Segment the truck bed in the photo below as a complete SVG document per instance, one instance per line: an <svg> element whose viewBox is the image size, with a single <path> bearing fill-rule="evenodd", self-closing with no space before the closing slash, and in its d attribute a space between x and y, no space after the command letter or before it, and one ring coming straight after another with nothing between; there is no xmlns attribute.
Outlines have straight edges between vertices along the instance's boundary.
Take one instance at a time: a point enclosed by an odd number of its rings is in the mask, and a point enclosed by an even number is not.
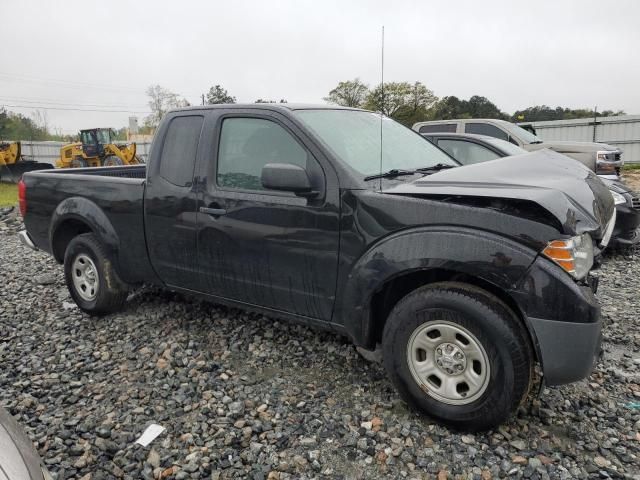
<svg viewBox="0 0 640 480"><path fill-rule="evenodd" d="M130 166L71 169L59 169L28 173L24 175L23 180L26 186L27 212L25 224L35 245L39 248L53 254L57 261L63 260L60 252L56 251L55 241L51 233L59 221L72 222L75 216L93 221L92 230L99 235L115 236L114 242L119 244L118 269L125 281L136 282L151 270L145 246L143 208L146 169L145 165Z"/></svg>
<svg viewBox="0 0 640 480"><path fill-rule="evenodd" d="M50 170L46 172L55 175L71 175L75 176L79 175L97 177L108 177L146 179L146 164L139 164L137 165L113 167L81 168L65 168Z"/></svg>

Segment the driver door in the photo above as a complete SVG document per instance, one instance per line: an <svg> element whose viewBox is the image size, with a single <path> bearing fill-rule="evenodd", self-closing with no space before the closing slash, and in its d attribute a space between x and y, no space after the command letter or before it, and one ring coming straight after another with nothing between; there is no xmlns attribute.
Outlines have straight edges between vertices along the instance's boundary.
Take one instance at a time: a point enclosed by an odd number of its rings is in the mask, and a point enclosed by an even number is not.
<svg viewBox="0 0 640 480"><path fill-rule="evenodd" d="M335 298L339 241L339 216L337 179L334 172L324 168L313 147L305 143L296 127L280 116L266 112L220 115L218 109L215 136L217 140L214 155L207 167L206 182L198 214L198 262L203 285L207 293L241 302L330 322ZM317 196L310 198L283 191L267 190L261 185L261 170L266 163L291 163L306 169Z"/></svg>

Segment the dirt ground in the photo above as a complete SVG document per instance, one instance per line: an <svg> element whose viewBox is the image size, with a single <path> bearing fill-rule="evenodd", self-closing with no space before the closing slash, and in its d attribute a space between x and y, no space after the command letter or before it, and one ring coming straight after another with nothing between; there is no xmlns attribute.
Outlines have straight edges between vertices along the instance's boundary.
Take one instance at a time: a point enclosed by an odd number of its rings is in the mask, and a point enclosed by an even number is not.
<svg viewBox="0 0 640 480"><path fill-rule="evenodd" d="M636 192L640 192L640 170L633 170L629 171L623 172L623 180L632 190Z"/></svg>

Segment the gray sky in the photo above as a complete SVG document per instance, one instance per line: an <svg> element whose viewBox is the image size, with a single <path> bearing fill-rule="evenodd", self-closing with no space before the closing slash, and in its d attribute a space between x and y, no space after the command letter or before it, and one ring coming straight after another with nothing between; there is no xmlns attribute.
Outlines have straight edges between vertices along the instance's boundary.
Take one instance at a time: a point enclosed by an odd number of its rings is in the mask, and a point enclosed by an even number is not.
<svg viewBox="0 0 640 480"><path fill-rule="evenodd" d="M466 98L475 94L486 96L506 112L538 104L622 110L640 114L640 63L637 50L640 45L640 2L634 0L450 1L309 1L305 0L219 1L54 1L1 0L0 9L0 106L29 115L39 106L84 109L148 111L145 88L158 83L197 104L211 85L220 84L240 101L252 102L258 98L318 103L340 81L358 77L372 85L380 81L380 27L385 26L385 81L421 81L438 96L454 95ZM49 125L66 133L97 126L124 127L130 113L85 112L49 109L47 113Z"/></svg>

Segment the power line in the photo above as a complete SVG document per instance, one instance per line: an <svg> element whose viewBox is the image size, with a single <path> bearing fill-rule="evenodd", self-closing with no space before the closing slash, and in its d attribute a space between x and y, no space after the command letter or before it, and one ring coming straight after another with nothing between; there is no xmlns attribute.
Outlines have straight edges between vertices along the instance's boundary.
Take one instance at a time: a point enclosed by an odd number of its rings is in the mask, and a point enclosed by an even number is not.
<svg viewBox="0 0 640 480"><path fill-rule="evenodd" d="M48 78L27 75L3 72L0 72L0 82L10 82L23 81L39 83L47 83L69 88L75 88L82 87L111 90L121 90L146 95L146 90L139 89L134 87L128 87L116 85L99 84ZM201 93L190 93L186 94L179 94L177 95L186 96L199 97Z"/></svg>
<svg viewBox="0 0 640 480"><path fill-rule="evenodd" d="M17 108L28 108L33 109L54 110L69 111L92 112L115 113L125 113L148 114L153 113L149 111L119 110L90 109L69 108L61 107L52 107L33 105L19 105L15 104L11 105L7 104L3 104L4 107Z"/></svg>
<svg viewBox="0 0 640 480"><path fill-rule="evenodd" d="M114 85L98 84L65 80L47 78L31 76L28 75L0 72L0 81L17 81L17 80L30 82L43 83L56 84L60 86L77 88L78 87L85 87L114 90L124 90L144 94L145 92L139 89L135 88Z"/></svg>
<svg viewBox="0 0 640 480"><path fill-rule="evenodd" d="M0 101L16 102L21 103L31 103L62 106L71 107L93 107L116 108L141 108L139 109L147 108L147 105L137 105L135 106L119 104L89 104L69 102L54 101L43 99L38 99L22 97L10 97L0 96Z"/></svg>

